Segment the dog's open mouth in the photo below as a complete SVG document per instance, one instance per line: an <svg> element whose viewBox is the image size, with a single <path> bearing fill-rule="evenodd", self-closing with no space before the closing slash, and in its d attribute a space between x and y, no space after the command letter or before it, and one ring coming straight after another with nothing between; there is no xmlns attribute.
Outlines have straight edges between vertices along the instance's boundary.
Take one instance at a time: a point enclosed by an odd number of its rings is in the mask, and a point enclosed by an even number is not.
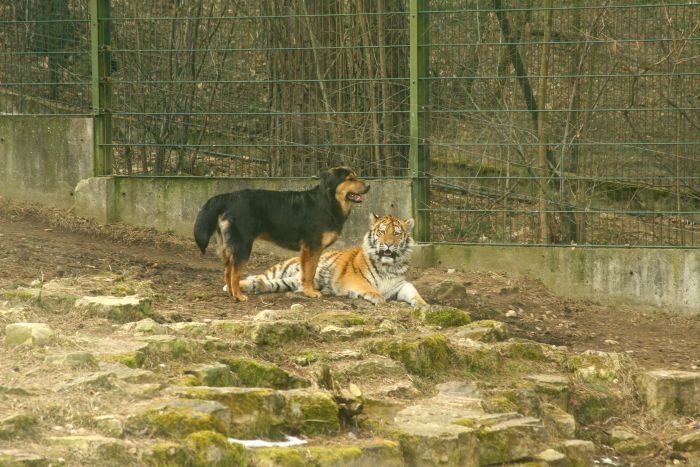
<svg viewBox="0 0 700 467"><path fill-rule="evenodd" d="M365 185L365 188L360 192L348 192L346 195L346 199L354 203L361 203L365 200L364 199L362 195L367 193L369 191L370 187L369 185Z"/></svg>
<svg viewBox="0 0 700 467"><path fill-rule="evenodd" d="M346 195L346 199L354 203L362 203L364 200L363 196L358 193L350 192Z"/></svg>

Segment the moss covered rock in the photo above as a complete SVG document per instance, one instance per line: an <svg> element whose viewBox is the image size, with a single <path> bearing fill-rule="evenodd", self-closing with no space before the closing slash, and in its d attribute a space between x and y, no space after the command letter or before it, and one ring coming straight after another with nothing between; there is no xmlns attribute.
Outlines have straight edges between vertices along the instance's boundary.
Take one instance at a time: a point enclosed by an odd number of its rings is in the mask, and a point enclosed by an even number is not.
<svg viewBox="0 0 700 467"><path fill-rule="evenodd" d="M307 323L302 321L284 320L278 320L273 322L261 322L253 325L246 329L246 333L253 342L258 345L263 345L274 346L292 342L296 342L303 341L314 335L313 328Z"/></svg>
<svg viewBox="0 0 700 467"><path fill-rule="evenodd" d="M182 437L198 431L214 431L228 435L231 417L229 409L225 405L210 400L180 399L162 403L147 409L141 413L131 417L128 421L128 426L131 430L146 431L154 435L166 437Z"/></svg>
<svg viewBox="0 0 700 467"><path fill-rule="evenodd" d="M195 386L231 387L240 385L240 380L234 375L225 363L218 364L200 365L185 369L185 374L192 377L182 382L186 385Z"/></svg>
<svg viewBox="0 0 700 467"><path fill-rule="evenodd" d="M76 300L75 304L76 308L81 308L87 310L91 316L109 319L118 323L126 323L154 316L151 299L149 298L134 295L132 296L86 296Z"/></svg>
<svg viewBox="0 0 700 467"><path fill-rule="evenodd" d="M338 407L329 393L317 390L298 389L294 390L284 391L285 405L283 413L285 426L293 432L308 435L313 435L338 431L340 427Z"/></svg>
<svg viewBox="0 0 700 467"><path fill-rule="evenodd" d="M693 372L674 370L656 370L645 372L639 379L639 383L643 397L648 407L657 415L682 415L691 417L700 415L700 372Z"/></svg>
<svg viewBox="0 0 700 467"><path fill-rule="evenodd" d="M574 373L580 380L588 382L594 382L598 381L609 382L619 381L626 377L632 365L631 360L625 355L614 353L595 351L586 351L579 354L568 356L564 363L564 368Z"/></svg>
<svg viewBox="0 0 700 467"><path fill-rule="evenodd" d="M185 438L184 443L185 447L191 451L193 459L192 466L200 467L228 467L245 466L249 465L249 459L245 448L241 445L229 442L227 438L218 433L210 431L201 431L190 434Z"/></svg>
<svg viewBox="0 0 700 467"><path fill-rule="evenodd" d="M433 334L412 339L398 339L392 338L376 340L368 344L368 350L375 353L386 356L402 363L409 372L422 376L428 376L445 371L448 366L450 353L445 335L439 334Z"/></svg>
<svg viewBox="0 0 700 467"><path fill-rule="evenodd" d="M13 415L7 416L0 420L0 440L5 439L11 439L28 437L34 435L36 431L38 423L36 417L32 415L19 413Z"/></svg>
<svg viewBox="0 0 700 467"><path fill-rule="evenodd" d="M317 314L314 318L314 322L318 324L320 327L330 325L342 327L347 327L358 326L367 324L365 317L357 313L345 311L328 311Z"/></svg>
<svg viewBox="0 0 700 467"><path fill-rule="evenodd" d="M280 389L288 389L308 387L311 383L307 380L293 375L275 365L270 363L248 358L231 357L221 360L236 378L240 386L249 387L266 387Z"/></svg>
<svg viewBox="0 0 700 467"><path fill-rule="evenodd" d="M420 320L430 325L439 326L444 328L449 327L456 327L465 325L471 322L471 316L466 312L457 308L442 306L437 306L433 305L425 309L422 309L417 312Z"/></svg>
<svg viewBox="0 0 700 467"><path fill-rule="evenodd" d="M506 325L500 321L490 320L475 321L460 327L450 332L449 339L457 344L464 340L469 340L483 342L497 342L506 340L510 337L510 333Z"/></svg>
<svg viewBox="0 0 700 467"><path fill-rule="evenodd" d="M46 467L54 464L42 455L32 452L16 449L4 449L0 451L0 466L7 467Z"/></svg>
<svg viewBox="0 0 700 467"><path fill-rule="evenodd" d="M284 429L284 422L282 413L285 406L285 397L276 390L261 388L230 388L198 387L186 388L172 388L171 392L179 397L183 397L216 401L228 408L230 416L229 427L230 436L242 439L252 439L264 437L276 438L282 436Z"/></svg>

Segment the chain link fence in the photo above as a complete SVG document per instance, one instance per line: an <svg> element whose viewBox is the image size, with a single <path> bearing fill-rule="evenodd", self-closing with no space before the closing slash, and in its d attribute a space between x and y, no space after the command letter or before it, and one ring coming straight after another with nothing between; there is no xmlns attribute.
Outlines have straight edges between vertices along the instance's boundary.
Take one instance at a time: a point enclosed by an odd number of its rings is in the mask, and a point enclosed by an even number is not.
<svg viewBox="0 0 700 467"><path fill-rule="evenodd" d="M420 222L428 225L430 241L495 244L700 247L700 2L601 0L591 2L538 0L352 0L252 1L0 0L0 112L5 114L109 116L108 131L100 133L99 147L108 153L111 174L129 176L308 177L331 165L353 165L364 177L408 177L427 181L414 203ZM90 18L91 5L101 2L102 8L97 18ZM110 99L95 100L95 92L108 92Z"/></svg>

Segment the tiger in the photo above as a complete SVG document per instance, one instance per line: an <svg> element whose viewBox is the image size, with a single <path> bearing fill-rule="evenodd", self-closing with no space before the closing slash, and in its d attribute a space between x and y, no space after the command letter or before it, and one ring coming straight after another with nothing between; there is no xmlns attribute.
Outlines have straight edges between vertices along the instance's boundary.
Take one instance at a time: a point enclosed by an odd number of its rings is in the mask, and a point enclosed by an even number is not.
<svg viewBox="0 0 700 467"><path fill-rule="evenodd" d="M371 212L370 217L370 230L364 235L362 245L340 250L323 252L314 279L315 286L323 295L346 296L353 298L362 298L376 305L383 303L387 300L394 300L406 302L415 307L427 305L412 283L405 280L405 275L408 270L414 242L409 233L415 224L413 218L403 219L390 215L379 216ZM240 282L240 289L247 293L258 294L301 290L300 269L299 257L293 257L283 262L276 264L260 275L251 275Z"/></svg>

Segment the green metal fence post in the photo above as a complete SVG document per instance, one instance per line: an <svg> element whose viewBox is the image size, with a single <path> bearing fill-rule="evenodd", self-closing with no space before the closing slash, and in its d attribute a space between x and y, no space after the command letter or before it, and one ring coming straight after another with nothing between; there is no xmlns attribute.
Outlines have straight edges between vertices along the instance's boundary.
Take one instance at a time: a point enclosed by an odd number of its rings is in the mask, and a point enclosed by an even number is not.
<svg viewBox="0 0 700 467"><path fill-rule="evenodd" d="M412 195L413 215L416 222L414 230L414 238L418 241L425 242L430 240L429 193L430 186L428 177L429 165L429 148L426 140L427 126L427 114L429 98L429 82L423 78L428 77L429 63L429 49L427 37L428 25L427 0L410 0L410 18L409 23L410 37L410 139L409 160L410 174L412 181Z"/></svg>
<svg viewBox="0 0 700 467"><path fill-rule="evenodd" d="M112 91L109 78L111 63L111 37L110 0L90 0L91 57L92 73L91 80L92 108L94 124L95 164L95 176L110 175L112 171L112 150L110 145L112 140L111 95Z"/></svg>

